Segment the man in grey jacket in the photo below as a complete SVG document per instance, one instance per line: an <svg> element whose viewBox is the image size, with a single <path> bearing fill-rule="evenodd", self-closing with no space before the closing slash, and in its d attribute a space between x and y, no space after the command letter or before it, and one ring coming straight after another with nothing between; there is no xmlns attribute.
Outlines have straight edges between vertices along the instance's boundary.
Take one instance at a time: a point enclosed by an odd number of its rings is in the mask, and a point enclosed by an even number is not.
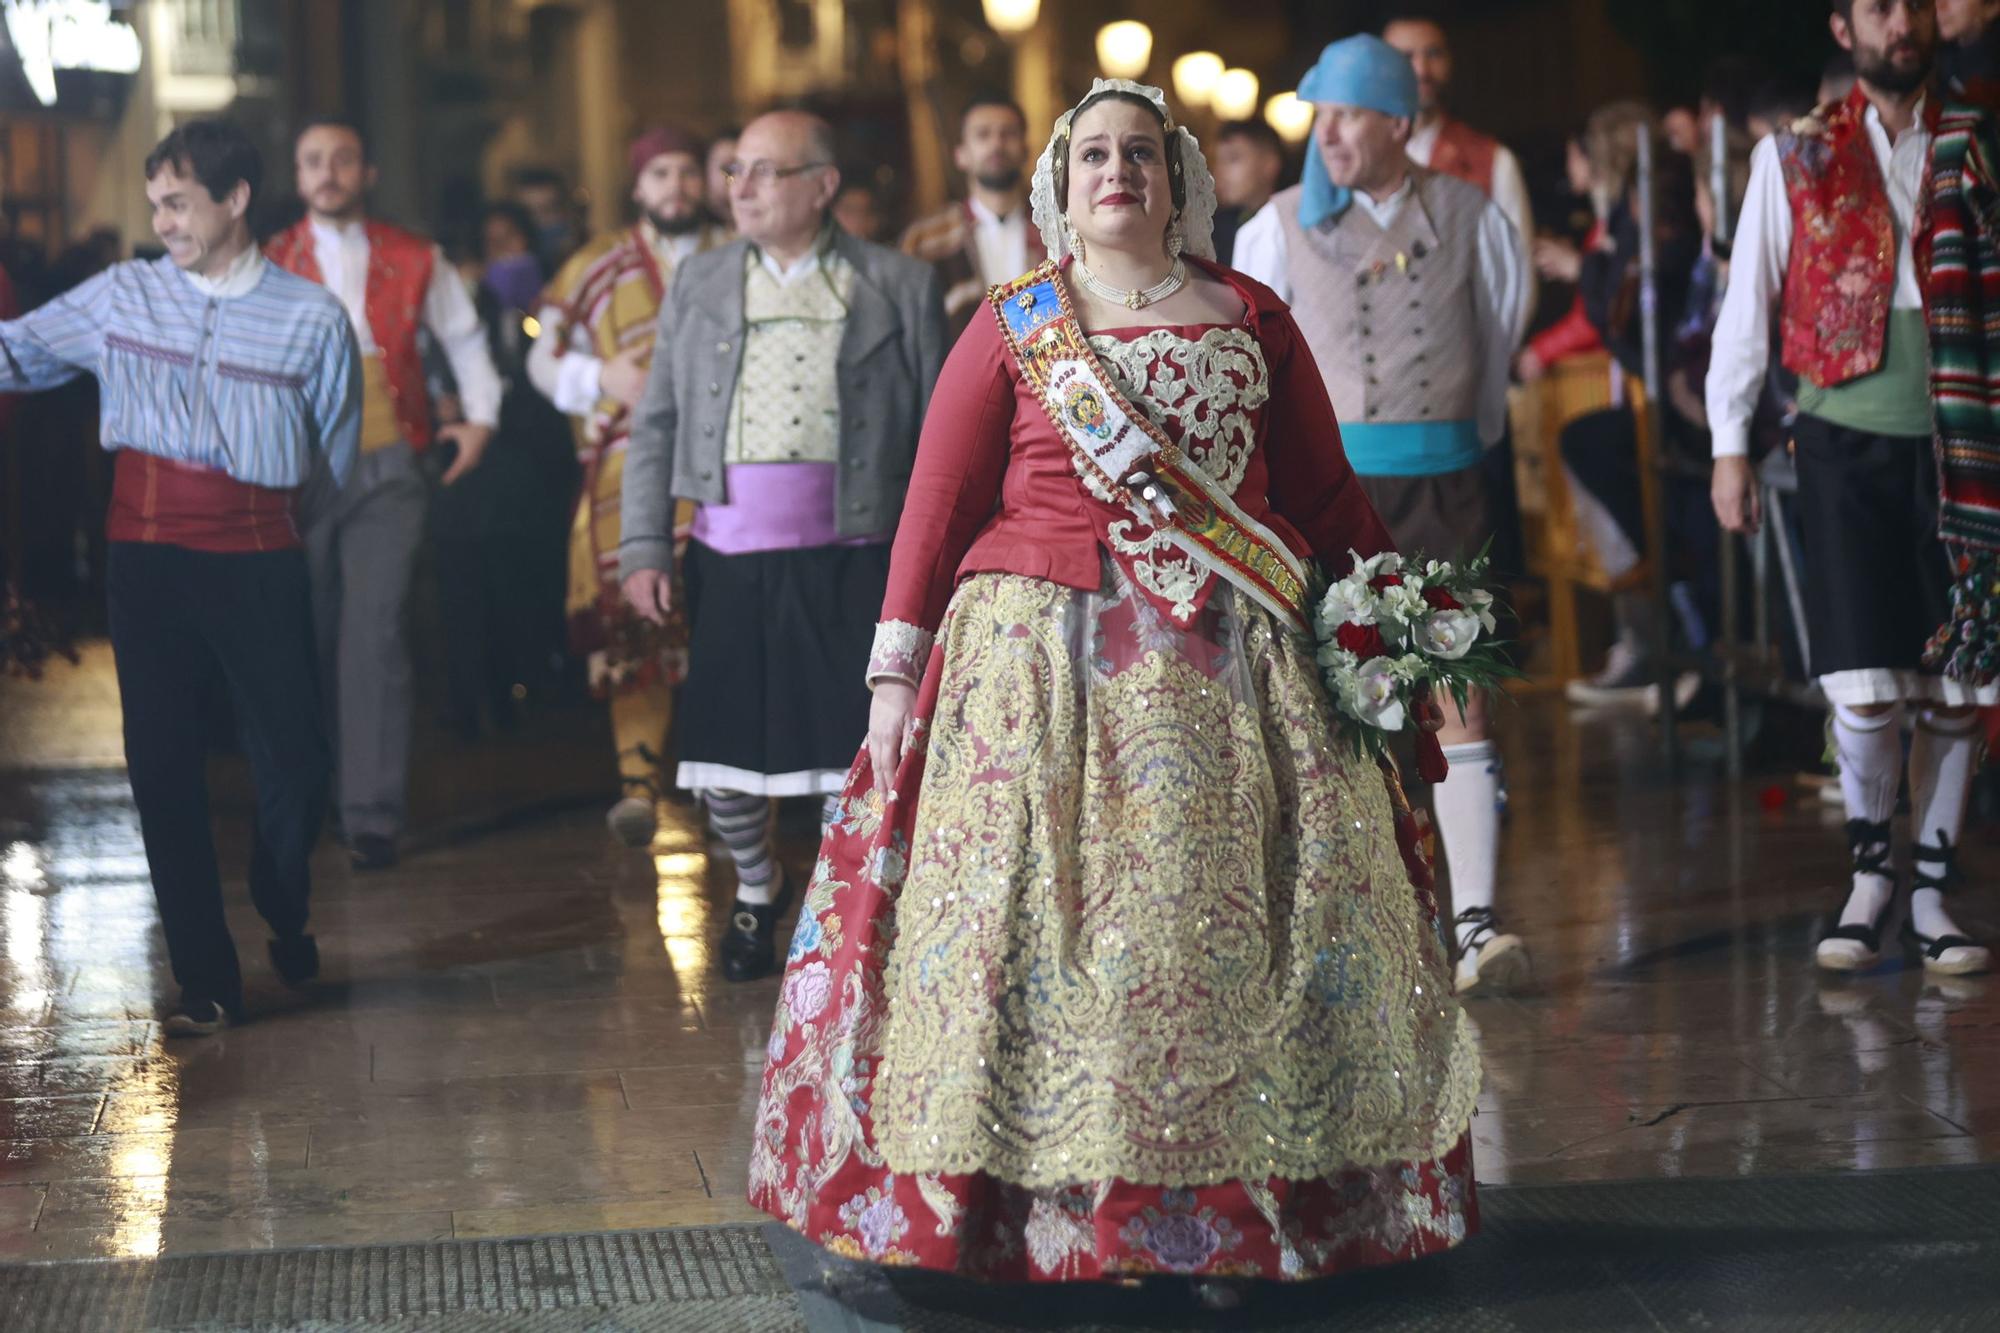
<svg viewBox="0 0 2000 1333"><path fill-rule="evenodd" d="M625 595L641 615L660 621L683 589L690 628L690 668L680 706L678 786L701 792L712 826L737 864L740 886L719 953L727 978L747 981L775 970L774 929L791 891L768 834L771 797L822 795L830 818L868 721L865 664L886 582L889 554L925 408L945 351L941 290L931 266L844 235L828 219L839 185L831 127L810 114L788 111L763 116L743 131L728 179L740 240L685 261L664 305L646 389L633 417L624 478L620 556ZM684 569L673 570L674 510L679 498L697 503Z"/></svg>

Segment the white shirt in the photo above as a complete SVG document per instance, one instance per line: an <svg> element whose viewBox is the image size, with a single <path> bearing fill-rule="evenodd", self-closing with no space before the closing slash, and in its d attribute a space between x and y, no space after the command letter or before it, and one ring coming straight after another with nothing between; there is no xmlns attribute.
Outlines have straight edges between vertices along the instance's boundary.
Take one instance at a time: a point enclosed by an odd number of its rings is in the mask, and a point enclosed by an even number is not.
<svg viewBox="0 0 2000 1333"><path fill-rule="evenodd" d="M1534 225L1530 195L1518 159L1509 149L1502 145L1497 147L1493 163L1490 195L1512 221L1522 238L1524 246L1531 247L1534 237ZM1428 127L1415 130L1407 144L1407 155L1421 166L1429 167L1444 124L1441 119Z"/></svg>
<svg viewBox="0 0 2000 1333"><path fill-rule="evenodd" d="M1024 206L1003 217L995 213L974 196L967 201L974 223L974 237L982 283L988 286L1009 281L1028 270L1027 210Z"/></svg>
<svg viewBox="0 0 2000 1333"><path fill-rule="evenodd" d="M422 323L437 340L453 372L466 421L489 428L497 425L503 389L498 373L492 362L485 331L466 286L440 251L434 249L432 271L421 313ZM364 226L357 221L341 229L312 219L311 232L323 283L338 296L350 314L363 355L378 355L380 351L366 316L366 295L370 248Z"/></svg>
<svg viewBox="0 0 2000 1333"><path fill-rule="evenodd" d="M195 288L206 296L225 299L241 296L254 289L263 277L266 261L260 249L253 243L233 261L221 275L212 277L184 271L184 274Z"/></svg>
<svg viewBox="0 0 2000 1333"><path fill-rule="evenodd" d="M1476 271L1486 316L1477 323L1485 345L1480 349L1481 375L1478 397L1478 426L1482 441L1491 446L1503 437L1507 424L1507 394L1513 356L1526 330L1532 293L1526 247L1509 216L1491 199L1478 220ZM1243 225L1236 238L1232 266L1271 287L1285 301L1293 299L1286 232L1277 211L1281 200L1274 199ZM1412 198L1413 179L1407 176L1399 188L1379 202L1364 191L1354 192L1355 206L1362 208L1380 227L1389 227ZM1296 207L1296 197L1284 200L1287 206Z"/></svg>
<svg viewBox="0 0 2000 1333"><path fill-rule="evenodd" d="M1749 184L1733 247L1729 284L1714 334L1705 395L1715 457L1747 455L1751 422L1763 388L1769 364L1771 329L1789 265L1794 222L1775 139L1767 136L1753 151ZM1921 101L1912 125L1892 144L1874 106L1867 108L1863 122L1886 184L1897 242L1895 281L1891 302L1892 309L1923 308L1911 247L1910 232L1930 153L1931 136L1924 126Z"/></svg>
<svg viewBox="0 0 2000 1333"><path fill-rule="evenodd" d="M560 411L571 416L588 416L602 399L601 378L604 360L596 355L593 331L579 320L568 328L567 347L558 347L554 336L537 337L528 355L526 367L530 382ZM670 273L699 250L704 237L701 229L682 235L662 236L648 224L644 233L665 270ZM545 304L536 316L543 331L563 328L565 316L559 307Z"/></svg>

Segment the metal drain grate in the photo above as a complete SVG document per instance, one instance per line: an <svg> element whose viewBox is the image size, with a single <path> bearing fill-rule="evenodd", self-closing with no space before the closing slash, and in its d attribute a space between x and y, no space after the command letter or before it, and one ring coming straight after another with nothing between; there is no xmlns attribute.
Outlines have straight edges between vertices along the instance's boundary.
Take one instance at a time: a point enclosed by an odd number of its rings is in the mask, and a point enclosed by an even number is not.
<svg viewBox="0 0 2000 1333"><path fill-rule="evenodd" d="M409 1330L527 1329L793 1330L804 1328L799 1308L757 1227L737 1226L509 1240L491 1240L248 1253L141 1261L22 1265L0 1269L0 1327L20 1333L120 1330L355 1329L391 1324Z"/></svg>

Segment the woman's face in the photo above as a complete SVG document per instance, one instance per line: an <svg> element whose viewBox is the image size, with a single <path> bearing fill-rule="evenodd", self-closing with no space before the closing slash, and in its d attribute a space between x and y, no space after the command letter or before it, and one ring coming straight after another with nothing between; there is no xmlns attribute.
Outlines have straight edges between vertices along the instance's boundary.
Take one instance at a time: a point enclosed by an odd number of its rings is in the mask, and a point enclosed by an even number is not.
<svg viewBox="0 0 2000 1333"><path fill-rule="evenodd" d="M1133 252L1164 252L1164 235L1174 211L1162 124L1149 110L1120 98L1097 102L1074 120L1069 137L1067 219L1086 247Z"/></svg>

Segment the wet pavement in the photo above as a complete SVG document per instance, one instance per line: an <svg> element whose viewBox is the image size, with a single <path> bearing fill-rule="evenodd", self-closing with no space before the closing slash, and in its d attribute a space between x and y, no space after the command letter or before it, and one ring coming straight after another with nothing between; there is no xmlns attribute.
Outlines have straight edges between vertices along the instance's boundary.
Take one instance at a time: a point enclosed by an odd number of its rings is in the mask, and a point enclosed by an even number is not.
<svg viewBox="0 0 2000 1333"><path fill-rule="evenodd" d="M254 1021L208 1041L164 1043L155 1008L171 991L118 747L107 654L94 649L80 670L57 665L44 683L0 682L0 1260L159 1256L305 1245L414 1242L751 1221L742 1197L748 1127L776 981L730 987L711 965L733 878L684 807L671 807L649 853L615 847L600 820L613 783L602 715L583 707L544 716L500 743L426 742L419 757L414 848L396 870L356 876L329 842L316 863L315 927L326 958L326 980L303 995L279 986L243 889L249 792L239 763L218 760L215 781L224 860ZM1930 981L1898 956L1869 977L1824 981L1808 963L1819 915L1837 908L1842 863L1837 816L1794 788L1767 810L1760 787L1660 779L1650 730L1638 719L1577 719L1543 696L1505 714L1512 795L1501 908L1537 952L1542 986L1528 997L1474 1003L1489 1073L1475 1130L1481 1179L1497 1185L1785 1174L2000 1162L2000 998L1986 980ZM1993 933L2000 853L1972 837L1969 923ZM784 852L794 872L811 865L812 810L786 812Z"/></svg>

